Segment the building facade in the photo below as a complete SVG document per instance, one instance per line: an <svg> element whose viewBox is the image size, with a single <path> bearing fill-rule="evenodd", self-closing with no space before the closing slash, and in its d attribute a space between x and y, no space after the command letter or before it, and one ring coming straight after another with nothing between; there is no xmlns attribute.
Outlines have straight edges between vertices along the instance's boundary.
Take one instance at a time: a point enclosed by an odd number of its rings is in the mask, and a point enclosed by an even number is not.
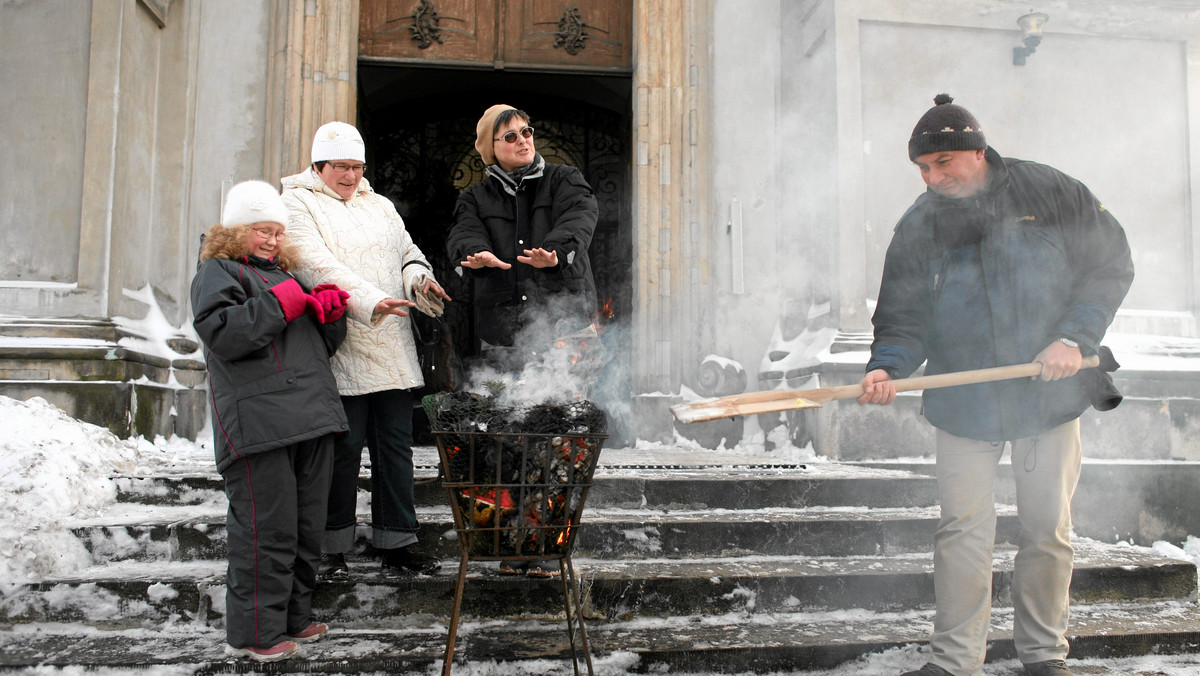
<svg viewBox="0 0 1200 676"><path fill-rule="evenodd" d="M204 423L203 365L189 332L188 288L202 232L218 220L223 193L234 183L254 177L274 181L305 167L313 130L333 118L356 123L369 141L369 179L396 202L424 250L439 250L454 192L481 169L470 148L474 121L486 103L505 102L526 109L539 121L540 151L585 167L605 209L597 239L601 293L613 302L622 336L617 381L632 438L672 438L666 406L687 390L716 393L852 379L861 357L891 227L923 187L904 150L911 127L942 90L976 113L999 152L1052 164L1086 182L1127 227L1139 275L1113 330L1183 339L1197 338L1197 180L1200 8L1181 0L1049 0L1039 5L1003 0L616 0L585 3L547 0L28 0L0 4L0 79L7 93L0 107L10 153L0 168L0 346L0 393L45 396L74 414L132 433L191 435ZM806 423L813 441L836 456L840 434L817 418ZM705 432L708 441L729 443L773 421ZM1034 11L1046 16L1039 43L1017 21Z"/></svg>

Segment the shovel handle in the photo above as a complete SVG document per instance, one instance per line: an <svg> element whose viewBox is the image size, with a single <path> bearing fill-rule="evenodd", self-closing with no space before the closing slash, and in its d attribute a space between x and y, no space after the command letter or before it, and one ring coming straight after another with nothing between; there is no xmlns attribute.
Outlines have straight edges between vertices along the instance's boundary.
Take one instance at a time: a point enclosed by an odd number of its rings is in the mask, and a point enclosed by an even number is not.
<svg viewBox="0 0 1200 676"><path fill-rule="evenodd" d="M931 389L1012 379L1023 377L1033 377L1039 375L1042 369L1042 364L1035 362L1031 363L956 372L894 380L892 382L897 392L904 392L927 389ZM861 384L850 385L827 388L831 395L826 400L833 400L857 398L865 392ZM1099 366L1099 356L1093 355L1083 358L1081 368L1092 368Z"/></svg>
<svg viewBox="0 0 1200 676"><path fill-rule="evenodd" d="M864 389L860 382L856 384L798 391L772 390L749 393L676 405L671 407L671 412L679 422L690 423L729 417L819 407L821 403L837 400L855 399L863 395ZM1042 364L1032 363L932 375L891 381L897 392L903 392L1037 376L1042 370ZM1096 368L1101 361L1097 355L1083 358L1081 368Z"/></svg>

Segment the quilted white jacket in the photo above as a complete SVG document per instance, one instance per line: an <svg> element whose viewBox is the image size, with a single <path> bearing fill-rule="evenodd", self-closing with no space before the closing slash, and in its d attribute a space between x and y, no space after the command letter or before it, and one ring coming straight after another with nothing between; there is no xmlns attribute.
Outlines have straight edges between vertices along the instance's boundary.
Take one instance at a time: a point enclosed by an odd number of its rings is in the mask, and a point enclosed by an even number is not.
<svg viewBox="0 0 1200 676"><path fill-rule="evenodd" d="M308 288L329 282L348 292L347 338L331 360L340 395L359 395L391 389L412 389L423 384L409 318L392 315L372 315L376 305L385 298L412 299L414 284L433 273L422 252L417 248L391 201L374 192L365 178L361 180L356 194L346 201L325 185L313 168L282 179L283 199L291 214L286 234L299 249L302 261L293 272Z"/></svg>

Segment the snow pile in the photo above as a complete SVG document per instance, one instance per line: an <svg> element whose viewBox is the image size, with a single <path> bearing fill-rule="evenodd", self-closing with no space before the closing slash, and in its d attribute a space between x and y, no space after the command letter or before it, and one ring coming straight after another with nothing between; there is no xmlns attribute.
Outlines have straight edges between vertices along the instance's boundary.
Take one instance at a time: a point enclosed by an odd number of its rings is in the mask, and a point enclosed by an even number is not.
<svg viewBox="0 0 1200 676"><path fill-rule="evenodd" d="M130 438L125 442L136 446L138 456L137 466L129 473L133 476L147 477L162 475L199 474L216 474L215 460L212 444L212 429L206 424L201 430L195 441L175 436L167 439L158 435L152 443L143 437Z"/></svg>
<svg viewBox="0 0 1200 676"><path fill-rule="evenodd" d="M1188 535L1184 543L1182 548L1164 541L1156 541L1151 548L1154 552L1167 557L1189 561L1193 563L1200 569L1200 537Z"/></svg>
<svg viewBox="0 0 1200 676"><path fill-rule="evenodd" d="M184 338L199 346L200 341L190 321L186 321L179 327L174 326L166 317L155 298L151 285L147 285L137 290L123 289L123 295L147 305L146 316L138 320L115 315L112 319L114 324L133 335L122 337L118 342L123 347L170 360L178 359L182 357L202 360L203 356L199 348L189 353L181 353L170 347L173 339Z"/></svg>
<svg viewBox="0 0 1200 676"><path fill-rule="evenodd" d="M95 515L116 500L116 485L108 478L111 473L129 473L135 468L138 456L136 444L119 439L106 429L77 421L39 397L24 402L0 395L0 420L4 421L0 435L0 512L6 516L0 524L0 591L8 592L18 583L73 571L90 564L90 557L83 545L62 525L67 517Z"/></svg>

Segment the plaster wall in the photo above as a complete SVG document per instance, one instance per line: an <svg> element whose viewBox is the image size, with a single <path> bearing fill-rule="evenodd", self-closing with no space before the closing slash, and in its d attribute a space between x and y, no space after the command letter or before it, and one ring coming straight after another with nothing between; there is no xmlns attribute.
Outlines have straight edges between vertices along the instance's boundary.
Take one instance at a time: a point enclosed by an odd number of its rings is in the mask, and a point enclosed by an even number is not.
<svg viewBox="0 0 1200 676"><path fill-rule="evenodd" d="M160 191L177 190L170 180L178 176L180 167L157 166L156 150L159 145L179 141L178 137L171 139L159 128L157 103L160 91L183 83L159 80L163 69L162 50L165 39L164 31L178 32L178 21L171 21L162 30L151 15L130 3L124 7L119 19L120 45L115 140L112 153L112 182L110 186L111 214L108 271L108 310L112 315L141 318L146 310L140 304L124 298L123 289L140 289L151 280L151 270L169 258L172 252L163 252L155 247L152 234L157 228L176 227L172 224L155 222L153 207L155 195Z"/></svg>
<svg viewBox="0 0 1200 676"><path fill-rule="evenodd" d="M195 270L200 235L219 222L224 193L236 182L253 179L265 180L278 187L280 176L264 176L270 18L268 3L245 3L238 0L205 0L197 10L198 53L194 65L191 114L194 118L187 188L189 199L179 230L186 232L182 250L188 282ZM286 172L298 171L302 167L287 167Z"/></svg>
<svg viewBox="0 0 1200 676"><path fill-rule="evenodd" d="M783 206L780 241L787 256L796 263L788 266L789 286L796 290L791 295L802 302L826 303L837 298L834 255L837 239L838 169L837 156L839 124L837 94L836 31L833 3L820 0L785 3L782 8L780 54L781 58L780 163L780 201Z"/></svg>
<svg viewBox="0 0 1200 676"><path fill-rule="evenodd" d="M939 92L948 91L980 118L990 141L1002 154L1051 164L1083 181L1125 225L1134 253L1137 278L1113 330L1196 336L1198 238L1194 234L1196 144L1192 137L1198 78L1194 69L1200 14L1170 2L1098 3L1065 0L1049 8L1044 40L1022 66L1013 64L1013 48L1021 42L1017 19L1031 8L1008 0L966 4L944 0L819 0L787 2L717 0L713 6L713 267L717 284L718 325L712 350L742 363L753 378L775 326L795 332L830 302L831 325L848 332L869 332L885 252L896 221L925 187L906 155L911 128ZM747 278L744 295L735 292L729 225L735 197L742 210Z"/></svg>
<svg viewBox="0 0 1200 676"><path fill-rule="evenodd" d="M714 320L717 326L712 352L740 363L752 374L762 356L787 295L782 288L790 262L780 249L780 157L778 120L780 107L779 0L717 0L713 5L712 68L713 103L709 141L712 148L712 219L708 234L712 239L712 268L716 291ZM740 217L742 243L740 256L734 243ZM685 360L685 373L692 365Z"/></svg>
<svg viewBox="0 0 1200 676"><path fill-rule="evenodd" d="M1198 243L1194 235L1197 145L1189 131L1196 126L1197 78L1195 70L1200 13L1189 3L1148 0L1103 3L1066 0L1039 8L1050 15L1043 40L1023 66L1013 64L1012 51L1021 39L1016 19L1032 10L1028 5L1006 0L976 3L849 0L837 2L839 89L842 93L840 163L859 168L843 173L842 190L848 204L863 204L861 213L842 208L838 217L843 242L862 232L863 246L857 257L843 254L840 275L842 328L866 330L891 226L924 187L908 163L904 145L912 126L937 92L948 91L980 118L993 146L1004 154L1049 163L1084 181L1126 225L1139 274L1112 330L1195 337L1199 280L1194 267ZM862 287L861 302L845 293Z"/></svg>
<svg viewBox="0 0 1200 676"><path fill-rule="evenodd" d="M257 177L278 183L278 176L263 176L265 138L270 4L220 0L170 2L162 24L137 0L47 0L0 5L0 39L8 47L0 56L0 81L11 94L0 99L0 123L6 128L7 160L0 167L0 295L9 314L40 316L144 317L147 307L123 294L150 285L168 320L178 325L188 320L187 293L195 265L199 234L218 221L223 192L236 181Z"/></svg>
<svg viewBox="0 0 1200 676"><path fill-rule="evenodd" d="M1085 182L1125 226L1138 275L1123 307L1139 313L1191 313L1191 287L1178 281L1192 278L1190 242L1188 145L1186 45L1178 41L1050 33L1023 67L1011 64L1015 30L1007 26L991 28L918 25L863 21L858 30L862 77L863 197L865 205L865 272L869 298L876 297L885 252L895 221L925 188L907 157L907 140L915 123L938 92L947 91L979 118L991 145L1004 155L1047 163Z"/></svg>
<svg viewBox="0 0 1200 676"><path fill-rule="evenodd" d="M40 2L4 3L0 14L0 78L5 94L0 99L0 120L5 130L5 161L0 162L0 285L39 282L68 284L76 282L83 169L83 142L86 118L87 81L91 17L90 4L76 0L44 0Z"/></svg>

